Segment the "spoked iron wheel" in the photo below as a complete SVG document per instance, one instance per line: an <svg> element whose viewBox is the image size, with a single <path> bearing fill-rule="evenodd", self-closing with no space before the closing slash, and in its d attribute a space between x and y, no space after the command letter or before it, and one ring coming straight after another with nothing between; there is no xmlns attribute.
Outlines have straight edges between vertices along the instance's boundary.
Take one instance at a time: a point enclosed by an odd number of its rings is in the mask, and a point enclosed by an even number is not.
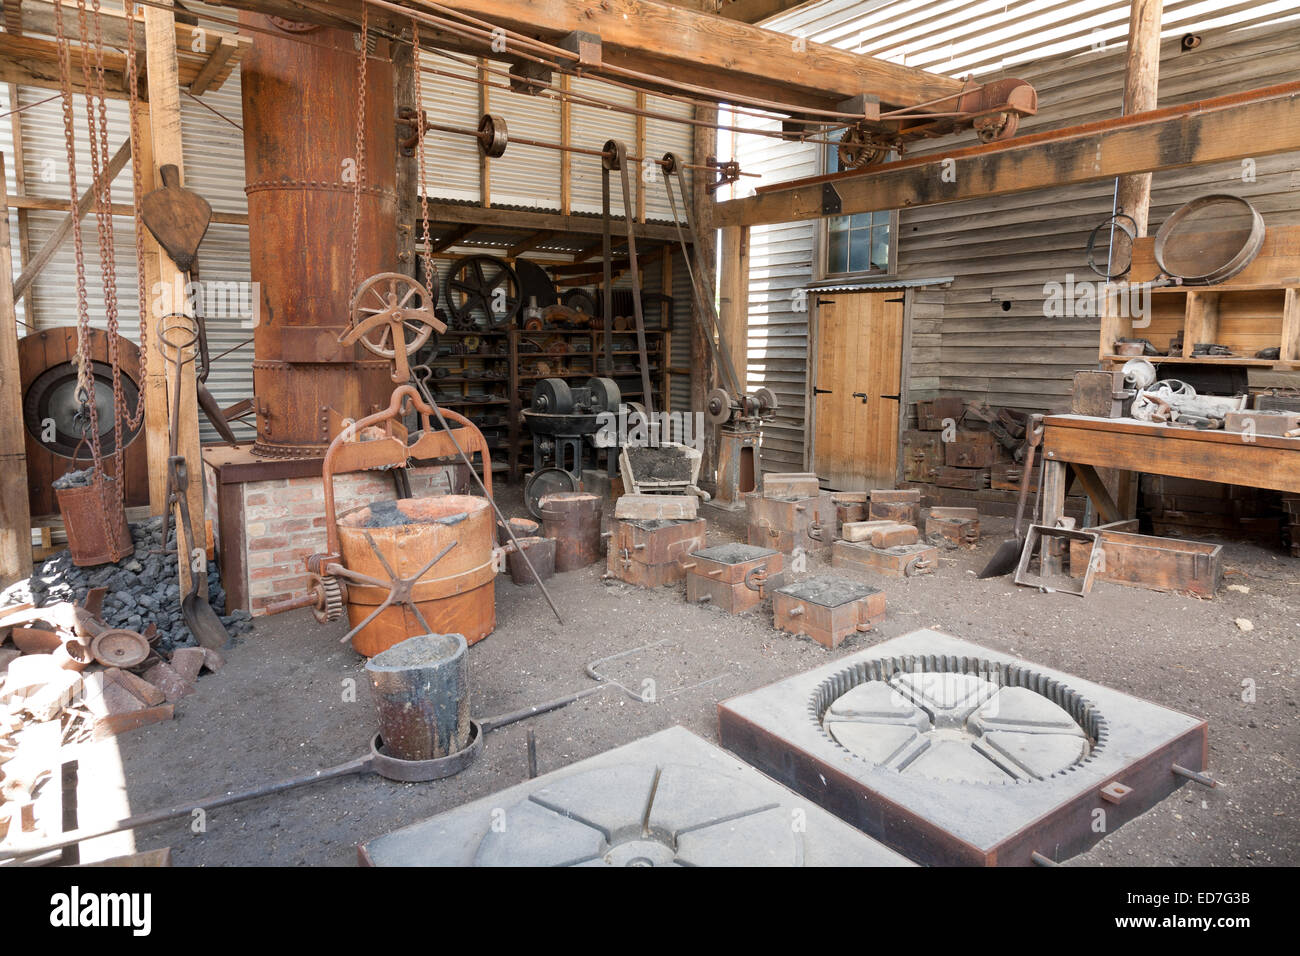
<svg viewBox="0 0 1300 956"><path fill-rule="evenodd" d="M359 286L351 307L351 320L354 328L377 315L393 315L400 319L402 334L401 351L406 355L412 355L427 342L434 331L442 326L433 313L434 303L421 283L405 275L396 273L381 273L366 280ZM358 340L367 350L383 358L392 359L396 356L399 348L392 323L385 323L362 335Z"/></svg>
<svg viewBox="0 0 1300 956"><path fill-rule="evenodd" d="M488 328L498 329L510 326L519 314L521 307L520 282L516 273L506 262L493 256L476 255L463 258L454 263L446 283L446 298L453 326L459 329Z"/></svg>

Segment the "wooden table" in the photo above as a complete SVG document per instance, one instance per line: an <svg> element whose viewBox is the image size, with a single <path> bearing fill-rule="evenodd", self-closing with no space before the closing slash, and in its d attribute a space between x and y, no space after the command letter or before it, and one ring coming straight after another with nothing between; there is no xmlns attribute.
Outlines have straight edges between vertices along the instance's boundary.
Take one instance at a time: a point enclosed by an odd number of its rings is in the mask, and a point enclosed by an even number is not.
<svg viewBox="0 0 1300 956"><path fill-rule="evenodd" d="M1283 491L1300 495L1300 440L1213 430L1199 430L1146 423L1132 419L1110 419L1061 414L1044 418L1043 455L1044 526L1054 527L1062 514L1071 469L1086 491L1103 523L1131 517L1131 505L1135 498L1138 472ZM1095 470L1099 468L1119 469L1122 475L1118 505ZM1044 555L1044 571L1060 571L1060 556Z"/></svg>

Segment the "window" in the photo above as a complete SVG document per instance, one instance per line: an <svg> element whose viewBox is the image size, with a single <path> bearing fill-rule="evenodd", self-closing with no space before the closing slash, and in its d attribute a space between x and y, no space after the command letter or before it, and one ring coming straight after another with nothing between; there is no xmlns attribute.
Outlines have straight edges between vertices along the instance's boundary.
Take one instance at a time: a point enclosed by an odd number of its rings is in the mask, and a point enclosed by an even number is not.
<svg viewBox="0 0 1300 956"><path fill-rule="evenodd" d="M845 216L832 216L824 219L824 246L823 273L827 275L842 274L889 273L893 271L894 232L895 214L889 210ZM824 153L825 172L836 172L840 168L836 145L826 145ZM842 133L837 132L830 137L837 140Z"/></svg>

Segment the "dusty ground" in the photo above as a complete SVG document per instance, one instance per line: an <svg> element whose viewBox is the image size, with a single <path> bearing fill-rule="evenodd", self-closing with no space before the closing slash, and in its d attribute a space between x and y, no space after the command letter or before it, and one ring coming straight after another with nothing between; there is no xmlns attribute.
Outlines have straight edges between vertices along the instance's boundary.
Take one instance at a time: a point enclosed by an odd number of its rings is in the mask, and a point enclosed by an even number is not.
<svg viewBox="0 0 1300 956"><path fill-rule="evenodd" d="M551 587L567 623L559 626L536 591L497 579L497 631L471 649L472 713L481 718L590 687L584 663L658 640L668 643L601 667L629 687L654 679L659 702L637 703L615 689L491 735L479 761L454 779L404 786L371 776L331 782L209 813L206 832L193 834L188 819L138 833L140 849L171 845L176 865L297 864L351 865L359 842L520 781L526 776L525 735L530 725L536 733L542 773L677 723L716 741L715 702L919 627L932 627L1072 673L1210 720L1211 770L1224 784L1215 792L1186 786L1151 811L1105 839L1074 865L1295 865L1300 862L1298 662L1300 645L1300 563L1242 544L1226 548L1227 583L1248 587L1249 593L1224 590L1214 602L1099 584L1087 599L1017 587L1007 578L979 582L973 575L1010 530L1009 520L989 518L979 552L946 555L937 574L905 581L874 580L888 592L889 619L872 634L855 636L834 652L772 630L766 606L738 618L684 603L682 586L650 592L600 581L603 565L554 577ZM319 626L307 611L265 620L228 653L225 669L202 680L173 723L143 729L118 740L135 812L328 767L363 754L374 724L360 658L339 642L343 625ZM739 521L708 509L711 544L733 538ZM1242 700L1246 681L1253 682L1255 702ZM1254 630L1240 631L1237 618L1249 619Z"/></svg>

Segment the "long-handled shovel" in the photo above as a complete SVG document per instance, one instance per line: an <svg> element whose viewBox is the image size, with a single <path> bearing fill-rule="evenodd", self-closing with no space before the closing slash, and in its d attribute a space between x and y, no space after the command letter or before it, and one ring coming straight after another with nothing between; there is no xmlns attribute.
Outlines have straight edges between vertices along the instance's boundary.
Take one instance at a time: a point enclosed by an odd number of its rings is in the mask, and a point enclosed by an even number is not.
<svg viewBox="0 0 1300 956"><path fill-rule="evenodd" d="M1037 449L1042 440L1042 415L1031 416L1027 429L1028 450L1024 462L1017 507L1014 537L1003 542L983 570L978 574L978 578L983 579L1009 574L1017 568L1025 542L1025 533L1022 529L1029 484Z"/></svg>

